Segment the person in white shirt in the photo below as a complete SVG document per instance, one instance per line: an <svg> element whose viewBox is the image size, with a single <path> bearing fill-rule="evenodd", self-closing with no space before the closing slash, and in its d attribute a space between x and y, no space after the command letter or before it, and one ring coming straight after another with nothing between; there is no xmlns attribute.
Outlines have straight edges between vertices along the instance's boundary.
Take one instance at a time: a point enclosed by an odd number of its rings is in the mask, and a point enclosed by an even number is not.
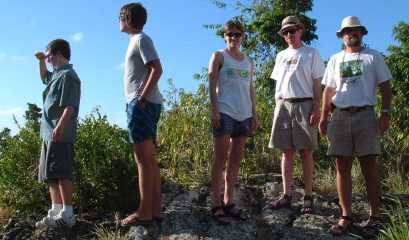
<svg viewBox="0 0 409 240"><path fill-rule="evenodd" d="M279 209L285 207L291 207L292 194L293 164L294 155L298 150L303 160L303 174L305 187L304 204L302 209L302 213L313 213L313 198L312 194L314 163L312 153L318 146L318 132L317 125L320 118L321 79L324 73L325 66L317 50L303 45L301 40L304 30L304 26L296 16L288 16L282 20L282 27L279 33L285 40L288 45L288 48L278 53L271 78L277 81L275 94L276 106L275 107L269 147L282 150L282 162L281 162L283 185L283 193L280 198L272 202L272 209Z"/></svg>
<svg viewBox="0 0 409 240"><path fill-rule="evenodd" d="M325 87L323 95L323 106L319 129L322 134L327 134L329 142L328 155L336 157L337 187L342 214L338 223L333 225L330 230L333 235L340 235L348 231L352 224L352 185L351 170L354 156L358 157L367 186L367 192L371 208L369 219L362 224L365 233L372 234L377 231L377 220L379 216L380 194L380 185L377 155L381 153L380 142L380 137L389 127L389 116L392 94L390 83L392 77L382 55L376 51L362 46L362 37L368 33L367 29L362 25L357 17L350 16L343 19L341 27L336 35L343 40L345 46L344 50L332 56L329 61L322 82ZM382 99L382 108L379 123L374 110L376 103L376 91L379 86Z"/></svg>

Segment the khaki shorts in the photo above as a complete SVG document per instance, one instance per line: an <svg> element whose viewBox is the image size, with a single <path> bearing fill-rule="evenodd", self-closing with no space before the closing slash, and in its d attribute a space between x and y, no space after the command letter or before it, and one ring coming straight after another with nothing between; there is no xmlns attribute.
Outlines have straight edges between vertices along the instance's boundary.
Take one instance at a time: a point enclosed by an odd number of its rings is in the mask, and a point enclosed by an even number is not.
<svg viewBox="0 0 409 240"><path fill-rule="evenodd" d="M272 128L269 145L270 148L277 148L282 150L291 149L297 150L306 149L316 150L318 146L318 130L317 126L311 126L309 123L309 119L313 106L312 100L301 102L293 103L286 101L278 100L274 111Z"/></svg>
<svg viewBox="0 0 409 240"><path fill-rule="evenodd" d="M352 156L356 155L358 157L369 155L376 155L380 154L380 136L378 128L378 122L373 109L369 109L353 113L335 108L328 123L327 130L327 134L329 142L329 146L327 154L331 156Z"/></svg>

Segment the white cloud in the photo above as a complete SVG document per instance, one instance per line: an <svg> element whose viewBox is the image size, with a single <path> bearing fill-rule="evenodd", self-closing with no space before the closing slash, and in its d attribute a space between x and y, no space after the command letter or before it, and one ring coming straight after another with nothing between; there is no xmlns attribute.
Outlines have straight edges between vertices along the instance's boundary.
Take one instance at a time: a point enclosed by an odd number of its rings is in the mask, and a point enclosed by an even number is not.
<svg viewBox="0 0 409 240"><path fill-rule="evenodd" d="M15 107L15 108L4 109L0 109L0 116L4 116L19 115L23 113L23 108L19 107Z"/></svg>
<svg viewBox="0 0 409 240"><path fill-rule="evenodd" d="M125 63L123 62L121 63L116 65L115 68L115 69L119 71L119 70L123 70L124 68Z"/></svg>
<svg viewBox="0 0 409 240"><path fill-rule="evenodd" d="M84 34L81 32L77 32L79 33L76 33L72 35L71 34L71 38L73 39L73 41L77 42L81 42L83 40Z"/></svg>

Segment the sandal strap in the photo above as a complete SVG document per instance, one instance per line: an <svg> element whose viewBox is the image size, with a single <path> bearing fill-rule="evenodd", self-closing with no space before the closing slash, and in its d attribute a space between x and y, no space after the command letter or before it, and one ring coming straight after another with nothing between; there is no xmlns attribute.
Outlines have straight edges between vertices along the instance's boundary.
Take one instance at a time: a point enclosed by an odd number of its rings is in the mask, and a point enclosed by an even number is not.
<svg viewBox="0 0 409 240"><path fill-rule="evenodd" d="M223 209L228 212L235 208L236 206L236 204L234 203L224 204L223 202Z"/></svg>
<svg viewBox="0 0 409 240"><path fill-rule="evenodd" d="M305 195L304 197L304 201L313 201L313 197L310 195Z"/></svg>
<svg viewBox="0 0 409 240"><path fill-rule="evenodd" d="M348 221L353 222L353 220L351 216L341 216L341 219L347 220Z"/></svg>
<svg viewBox="0 0 409 240"><path fill-rule="evenodd" d="M216 212L220 210L222 210L223 211L223 215L224 215L224 211L222 207L221 205L213 207L212 206L211 211L212 215L215 215ZM217 216L219 216L218 214Z"/></svg>
<svg viewBox="0 0 409 240"><path fill-rule="evenodd" d="M292 198L292 196L285 194L283 194L281 198L280 199L280 200L283 199L289 202L291 202Z"/></svg>

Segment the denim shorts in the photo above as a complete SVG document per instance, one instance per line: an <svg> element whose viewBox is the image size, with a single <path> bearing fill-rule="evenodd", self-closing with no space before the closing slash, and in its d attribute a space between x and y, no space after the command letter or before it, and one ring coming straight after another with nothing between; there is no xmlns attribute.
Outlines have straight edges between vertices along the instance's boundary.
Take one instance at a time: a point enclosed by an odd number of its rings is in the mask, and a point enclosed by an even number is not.
<svg viewBox="0 0 409 240"><path fill-rule="evenodd" d="M234 119L228 115L223 113L220 113L220 121L221 127L219 128L213 128L213 135L214 137L218 137L224 135L229 135L233 138L238 137L247 137L251 135L252 131L252 119L251 117L242 121L239 121Z"/></svg>
<svg viewBox="0 0 409 240"><path fill-rule="evenodd" d="M157 125L160 117L161 109L162 105L150 102L146 100L144 108L140 108L138 104L138 99L136 98L129 102L126 106L127 120L129 139L132 144L138 144L147 139L152 139L153 143L156 144L157 129Z"/></svg>
<svg viewBox="0 0 409 240"><path fill-rule="evenodd" d="M39 167L38 178L39 182L51 182L56 181L62 179L72 179L73 166L74 152L74 148L73 143L59 142L46 141L44 140L42 144L41 154L39 163Z"/></svg>

